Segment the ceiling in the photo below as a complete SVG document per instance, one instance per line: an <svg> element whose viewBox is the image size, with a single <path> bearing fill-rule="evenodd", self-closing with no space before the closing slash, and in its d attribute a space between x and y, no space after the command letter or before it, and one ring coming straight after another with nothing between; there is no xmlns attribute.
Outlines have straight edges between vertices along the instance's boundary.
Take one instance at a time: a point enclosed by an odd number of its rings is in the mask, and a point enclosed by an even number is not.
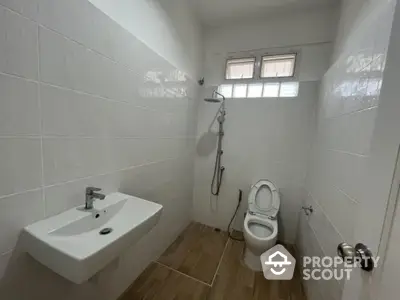
<svg viewBox="0 0 400 300"><path fill-rule="evenodd" d="M240 19L245 19L258 18L273 13L298 9L307 9L333 5L337 4L340 0L188 0L192 6L197 16L203 25L208 26L216 26L228 23Z"/></svg>

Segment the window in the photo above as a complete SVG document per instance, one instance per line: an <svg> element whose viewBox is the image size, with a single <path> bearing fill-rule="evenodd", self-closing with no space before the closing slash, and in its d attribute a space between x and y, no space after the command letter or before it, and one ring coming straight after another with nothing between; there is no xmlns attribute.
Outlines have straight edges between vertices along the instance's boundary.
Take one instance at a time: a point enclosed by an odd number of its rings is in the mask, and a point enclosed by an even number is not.
<svg viewBox="0 0 400 300"><path fill-rule="evenodd" d="M265 83L259 82L257 83L251 83L247 84L245 83L229 84L219 85L218 91L227 98L288 98L298 97L299 83L297 82L283 82Z"/></svg>
<svg viewBox="0 0 400 300"><path fill-rule="evenodd" d="M247 97L250 98L260 98L262 95L263 87L262 83L255 83L253 84L249 84L248 87L248 92Z"/></svg>
<svg viewBox="0 0 400 300"><path fill-rule="evenodd" d="M298 89L299 83L297 82L284 82L286 83L282 83L280 87L280 92L279 97L296 97L298 94Z"/></svg>
<svg viewBox="0 0 400 300"><path fill-rule="evenodd" d="M219 93L221 93L223 95L227 98L232 98L232 90L233 86L231 85L221 85L219 88Z"/></svg>
<svg viewBox="0 0 400 300"><path fill-rule="evenodd" d="M295 68L297 56L296 51L292 49L278 54L265 55L265 50L257 50L257 52L249 52L240 58L231 58L226 61L225 82L219 86L218 91L227 98L293 98L298 96L299 88L299 82L295 81Z"/></svg>
<svg viewBox="0 0 400 300"><path fill-rule="evenodd" d="M294 77L294 72L295 66L296 54L285 54L283 55L273 55L263 56L261 62L261 78L269 78L290 77Z"/></svg>
<svg viewBox="0 0 400 300"><path fill-rule="evenodd" d="M236 98L246 98L247 94L247 84L235 84L233 88L233 97Z"/></svg>
<svg viewBox="0 0 400 300"><path fill-rule="evenodd" d="M254 79L254 77L259 78L279 78L292 77L295 75L296 53L287 53L285 54L268 55L233 59L228 59L226 63L225 78L227 80Z"/></svg>
<svg viewBox="0 0 400 300"><path fill-rule="evenodd" d="M239 59L231 59L227 61L226 68L226 79L250 79L254 77L254 67L256 59L254 58L243 58Z"/></svg>
<svg viewBox="0 0 400 300"><path fill-rule="evenodd" d="M264 86L263 93L263 97L278 97L280 88L280 84L278 83L265 83Z"/></svg>

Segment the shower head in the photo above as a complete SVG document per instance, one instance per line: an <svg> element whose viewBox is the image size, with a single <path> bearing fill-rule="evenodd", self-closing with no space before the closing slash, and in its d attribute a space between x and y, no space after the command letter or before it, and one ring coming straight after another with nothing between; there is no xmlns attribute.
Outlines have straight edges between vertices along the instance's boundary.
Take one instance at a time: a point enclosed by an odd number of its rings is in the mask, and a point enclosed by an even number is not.
<svg viewBox="0 0 400 300"><path fill-rule="evenodd" d="M221 101L221 100L213 98L205 98L204 101L211 103L220 103Z"/></svg>
<svg viewBox="0 0 400 300"><path fill-rule="evenodd" d="M211 129L211 128L217 119L220 124L220 130L222 130L221 127L225 120L226 111L225 110L225 100L226 100L224 95L220 93L216 90L214 90L212 94L212 98L205 98L204 101L210 103L221 103L217 112L209 128L209 132ZM220 96L222 98L217 98L216 96Z"/></svg>
<svg viewBox="0 0 400 300"><path fill-rule="evenodd" d="M214 89L212 96L212 98L205 98L204 101L211 103L221 103L221 101L224 105L225 99L224 95L215 90ZM220 96L222 99L215 98L216 95Z"/></svg>

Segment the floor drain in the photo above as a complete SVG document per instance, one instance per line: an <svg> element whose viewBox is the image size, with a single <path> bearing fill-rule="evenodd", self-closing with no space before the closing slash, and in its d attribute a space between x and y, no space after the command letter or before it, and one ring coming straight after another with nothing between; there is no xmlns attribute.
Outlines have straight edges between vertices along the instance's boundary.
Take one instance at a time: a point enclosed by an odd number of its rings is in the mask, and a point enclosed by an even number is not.
<svg viewBox="0 0 400 300"><path fill-rule="evenodd" d="M101 236L102 235L106 235L112 232L114 230L111 228L105 228L103 229L99 232Z"/></svg>

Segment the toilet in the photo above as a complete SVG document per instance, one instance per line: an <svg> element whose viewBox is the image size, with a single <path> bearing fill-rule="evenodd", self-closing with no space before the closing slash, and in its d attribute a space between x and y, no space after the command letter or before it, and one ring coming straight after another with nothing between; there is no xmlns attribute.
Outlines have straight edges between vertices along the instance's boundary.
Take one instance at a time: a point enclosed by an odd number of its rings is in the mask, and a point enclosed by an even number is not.
<svg viewBox="0 0 400 300"><path fill-rule="evenodd" d="M243 230L246 247L244 255L244 263L251 269L255 271L261 271L262 269L260 259L260 255L277 244L278 226L277 217L280 205L280 199L279 192L273 183L267 180L261 180L252 186L252 187L248 197L248 208L244 222L244 230Z"/></svg>

